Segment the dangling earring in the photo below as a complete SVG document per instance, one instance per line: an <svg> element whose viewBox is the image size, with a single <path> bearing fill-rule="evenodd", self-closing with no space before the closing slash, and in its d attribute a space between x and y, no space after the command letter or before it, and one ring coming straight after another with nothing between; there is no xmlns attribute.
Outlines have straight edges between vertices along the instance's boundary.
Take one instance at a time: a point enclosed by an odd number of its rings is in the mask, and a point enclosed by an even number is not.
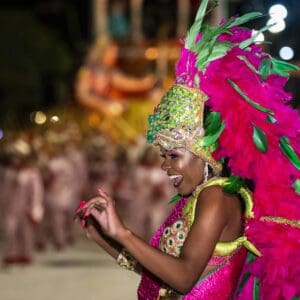
<svg viewBox="0 0 300 300"><path fill-rule="evenodd" d="M205 161L204 172L204 183L208 181L209 171L208 163L206 162Z"/></svg>

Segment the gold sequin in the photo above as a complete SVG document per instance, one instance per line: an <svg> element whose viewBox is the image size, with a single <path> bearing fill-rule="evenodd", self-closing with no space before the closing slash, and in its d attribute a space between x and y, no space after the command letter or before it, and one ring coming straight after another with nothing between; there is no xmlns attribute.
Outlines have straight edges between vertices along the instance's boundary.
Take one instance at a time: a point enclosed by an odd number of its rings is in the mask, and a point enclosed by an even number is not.
<svg viewBox="0 0 300 300"><path fill-rule="evenodd" d="M295 228L300 228L300 220L294 220L288 219L281 217L269 216L265 216L260 218L260 221L269 222L275 222L273 223L288 225Z"/></svg>

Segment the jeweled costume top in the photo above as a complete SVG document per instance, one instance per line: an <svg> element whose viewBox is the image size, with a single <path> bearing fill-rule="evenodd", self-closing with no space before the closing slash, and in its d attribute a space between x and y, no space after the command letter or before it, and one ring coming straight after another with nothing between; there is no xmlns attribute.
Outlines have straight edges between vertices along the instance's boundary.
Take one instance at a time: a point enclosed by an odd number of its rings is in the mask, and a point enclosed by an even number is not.
<svg viewBox="0 0 300 300"><path fill-rule="evenodd" d="M259 254L253 245L249 242L244 235L231 242L226 242L218 243L211 258L208 263L209 266L217 267L216 269L204 277L199 278L199 280L192 289L185 295L180 295L145 270L142 275L142 279L138 291L138 298L150 300L155 299L168 299L173 296L179 297L183 299L205 299L209 300L216 299L227 299L233 295L236 286L238 282L239 276L245 261L246 253L244 246L255 253ZM159 249L165 253L178 257L181 253L181 249L187 236L194 219L197 200L199 193L208 186L215 185L226 186L229 182L227 178L213 178L198 187L191 197L182 197L176 204L171 214L164 224L160 227L153 237L151 241L152 246ZM252 210L251 192L247 189L241 188L239 192L245 201L246 211L245 217L249 219L252 215Z"/></svg>

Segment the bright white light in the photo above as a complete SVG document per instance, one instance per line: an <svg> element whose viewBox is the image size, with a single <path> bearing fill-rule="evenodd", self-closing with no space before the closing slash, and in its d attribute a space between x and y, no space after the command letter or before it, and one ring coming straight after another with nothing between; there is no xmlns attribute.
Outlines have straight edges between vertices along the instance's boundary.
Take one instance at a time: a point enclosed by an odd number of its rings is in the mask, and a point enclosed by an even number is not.
<svg viewBox="0 0 300 300"><path fill-rule="evenodd" d="M53 115L50 119L51 122L54 123L58 122L60 120L58 116L57 115Z"/></svg>
<svg viewBox="0 0 300 300"><path fill-rule="evenodd" d="M34 118L34 122L39 125L41 125L45 123L47 119L47 116L41 111L37 111L35 114Z"/></svg>
<svg viewBox="0 0 300 300"><path fill-rule="evenodd" d="M271 33L278 33L283 31L286 27L285 21L282 19L274 19L272 18L268 20L267 25L275 24L268 29Z"/></svg>
<svg viewBox="0 0 300 300"><path fill-rule="evenodd" d="M263 33L260 33L255 37L254 42L259 42L257 43L264 42L265 38ZM252 32L252 36L255 36L258 32L259 31L253 30Z"/></svg>
<svg viewBox="0 0 300 300"><path fill-rule="evenodd" d="M280 57L284 60L291 60L294 56L294 52L292 48L287 46L283 47L282 47L279 52Z"/></svg>
<svg viewBox="0 0 300 300"><path fill-rule="evenodd" d="M277 19L275 20L281 19L285 19L287 17L288 13L286 7L281 4L275 4L277 5L272 5L269 10L269 14L272 19Z"/></svg>

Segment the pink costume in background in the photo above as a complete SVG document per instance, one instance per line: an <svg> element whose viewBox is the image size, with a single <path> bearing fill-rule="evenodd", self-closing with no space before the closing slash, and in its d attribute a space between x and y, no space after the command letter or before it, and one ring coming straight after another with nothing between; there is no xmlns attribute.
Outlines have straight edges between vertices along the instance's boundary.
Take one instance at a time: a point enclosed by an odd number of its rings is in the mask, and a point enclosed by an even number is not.
<svg viewBox="0 0 300 300"><path fill-rule="evenodd" d="M111 155L109 157L104 153L99 152L99 157L93 160L88 162L89 180L89 191L91 191L91 196L97 195L99 187L101 187L110 194L113 195L114 191L113 187L117 172L116 167Z"/></svg>
<svg viewBox="0 0 300 300"><path fill-rule="evenodd" d="M74 174L74 183L73 181L74 192L75 196L73 200L73 205L74 209L78 206L80 201L85 197L85 192L87 188L88 181L88 177L87 162L85 157L83 153L79 148L73 147L72 148L68 150L67 155L69 159L72 163L75 171Z"/></svg>
<svg viewBox="0 0 300 300"><path fill-rule="evenodd" d="M47 170L49 173L49 179L47 184L46 182L46 198L47 208L49 211L49 217L47 221L51 229L51 232L53 236L55 246L59 249L63 248L66 244L71 234L69 231L68 222L68 216L72 214L74 206L74 200L77 201L76 196L77 188L73 185L76 184L75 174L76 170L71 161L63 154L59 154L50 158L47 164Z"/></svg>
<svg viewBox="0 0 300 300"><path fill-rule="evenodd" d="M11 262L30 262L32 258L33 244L33 224L41 221L43 214L43 200L44 192L40 173L38 169L34 167L28 167L14 170L11 169L7 170L7 176L5 182L6 185L4 195L5 195L4 216L4 232L5 236L4 251L4 261Z"/></svg>
<svg viewBox="0 0 300 300"><path fill-rule="evenodd" d="M136 205L138 205L143 213L143 220L139 220L139 224L144 224L145 235L145 239L149 241L151 237L158 228L163 222L170 213L171 207L167 204L167 200L171 198L174 193L174 189L171 185L169 179L156 162L154 165L142 165L138 166L137 171L137 189L139 197L136 202L140 202ZM138 221L135 223L138 224Z"/></svg>

